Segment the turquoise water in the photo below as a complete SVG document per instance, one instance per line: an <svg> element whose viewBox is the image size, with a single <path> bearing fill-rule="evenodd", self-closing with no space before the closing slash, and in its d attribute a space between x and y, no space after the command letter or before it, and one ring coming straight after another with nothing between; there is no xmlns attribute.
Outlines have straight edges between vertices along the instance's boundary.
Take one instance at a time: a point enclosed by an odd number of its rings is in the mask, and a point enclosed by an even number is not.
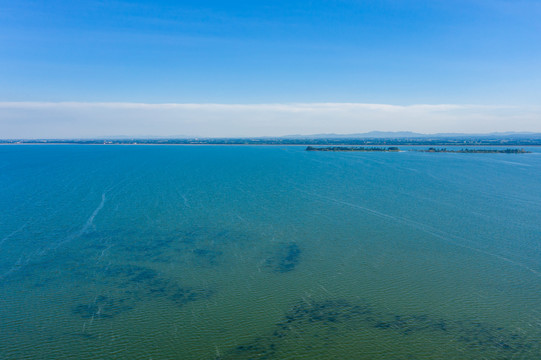
<svg viewBox="0 0 541 360"><path fill-rule="evenodd" d="M531 148L532 154L366 153L306 152L303 147L241 146L0 146L0 359L540 359L541 354L541 148Z"/></svg>

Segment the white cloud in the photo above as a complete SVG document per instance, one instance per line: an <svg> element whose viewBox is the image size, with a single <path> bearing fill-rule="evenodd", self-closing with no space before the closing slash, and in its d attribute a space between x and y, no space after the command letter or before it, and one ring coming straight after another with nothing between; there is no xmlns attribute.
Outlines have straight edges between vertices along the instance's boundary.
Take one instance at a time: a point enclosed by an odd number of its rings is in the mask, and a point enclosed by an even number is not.
<svg viewBox="0 0 541 360"><path fill-rule="evenodd" d="M160 104L105 102L98 103L76 102L0 102L0 138L56 138L93 137L123 135L132 136L176 136L180 135L220 137L237 136L275 136L292 134L339 133L356 133L372 131L412 131L425 133L448 132L481 133L500 131L530 131L541 132L541 107L524 107L445 104L433 105L410 105L406 106L385 104L339 103L244 104Z"/></svg>

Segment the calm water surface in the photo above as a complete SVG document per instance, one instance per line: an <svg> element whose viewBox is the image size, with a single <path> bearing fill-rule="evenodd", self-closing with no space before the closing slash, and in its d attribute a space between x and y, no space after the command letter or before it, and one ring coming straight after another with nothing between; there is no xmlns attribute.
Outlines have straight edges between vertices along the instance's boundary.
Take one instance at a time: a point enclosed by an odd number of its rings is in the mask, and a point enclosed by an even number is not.
<svg viewBox="0 0 541 360"><path fill-rule="evenodd" d="M541 351L541 148L532 148L533 154L332 153L305 152L303 147L238 146L0 146L0 359L461 359L540 359Z"/></svg>

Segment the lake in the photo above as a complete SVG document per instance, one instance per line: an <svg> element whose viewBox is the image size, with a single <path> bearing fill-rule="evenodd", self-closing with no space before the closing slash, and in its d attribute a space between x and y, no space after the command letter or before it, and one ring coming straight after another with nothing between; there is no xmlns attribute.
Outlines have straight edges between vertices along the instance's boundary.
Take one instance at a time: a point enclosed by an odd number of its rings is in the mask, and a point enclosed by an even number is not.
<svg viewBox="0 0 541 360"><path fill-rule="evenodd" d="M7 359L509 359L541 359L541 148L530 147L531 154L400 153L308 152L301 146L119 146L37 145L0 147L0 358Z"/></svg>

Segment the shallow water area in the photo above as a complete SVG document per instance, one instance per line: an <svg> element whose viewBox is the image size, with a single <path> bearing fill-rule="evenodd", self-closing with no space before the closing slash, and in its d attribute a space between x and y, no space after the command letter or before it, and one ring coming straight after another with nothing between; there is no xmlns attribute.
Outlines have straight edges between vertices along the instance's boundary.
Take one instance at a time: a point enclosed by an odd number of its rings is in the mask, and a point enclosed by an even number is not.
<svg viewBox="0 0 541 360"><path fill-rule="evenodd" d="M298 146L49 146L0 146L0 346L1 359L365 359L539 359L541 350L541 148L531 147L532 154L482 154L401 152L373 153L308 152Z"/></svg>

